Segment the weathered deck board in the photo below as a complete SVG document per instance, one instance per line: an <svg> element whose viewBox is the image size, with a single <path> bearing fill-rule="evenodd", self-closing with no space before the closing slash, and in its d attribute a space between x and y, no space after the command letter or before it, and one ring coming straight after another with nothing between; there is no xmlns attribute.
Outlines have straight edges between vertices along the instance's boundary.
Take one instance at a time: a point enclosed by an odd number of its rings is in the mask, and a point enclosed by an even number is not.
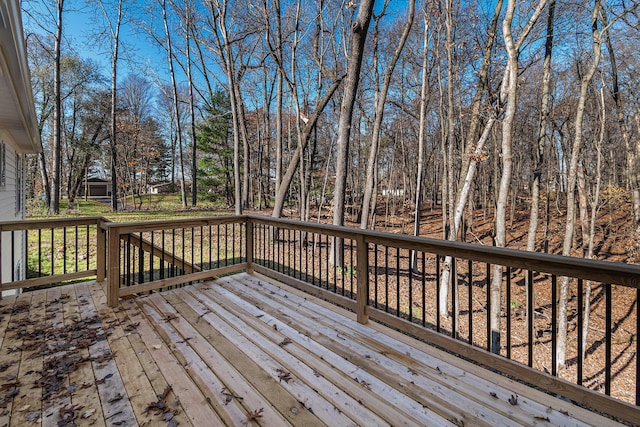
<svg viewBox="0 0 640 427"><path fill-rule="evenodd" d="M196 425L301 426L342 426L503 425L614 426L615 422L498 375L375 323L357 324L355 315L262 276L242 273L202 284L123 301L117 309L108 308L103 288L94 282L28 293L0 302L0 426L57 425L63 416L73 416L77 425L168 425L171 418L182 426ZM34 386L42 375L43 364L55 357L63 359L75 354L81 361L60 377L61 392L43 402L43 387ZM67 349L57 337L63 329L73 331L64 338L89 336L88 344L76 351L74 340Z"/></svg>

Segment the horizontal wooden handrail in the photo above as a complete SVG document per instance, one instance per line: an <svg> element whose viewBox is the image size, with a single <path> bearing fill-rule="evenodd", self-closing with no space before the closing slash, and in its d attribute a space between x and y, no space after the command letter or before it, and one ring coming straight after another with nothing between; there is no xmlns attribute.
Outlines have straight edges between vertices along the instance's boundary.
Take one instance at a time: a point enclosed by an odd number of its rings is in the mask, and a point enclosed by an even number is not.
<svg viewBox="0 0 640 427"><path fill-rule="evenodd" d="M362 235L365 242L412 250L418 250L444 256L449 256L545 273L597 281L636 288L640 288L640 266L616 262L605 261L526 251L509 248L503 248L460 242L456 242L424 237L420 237L330 225L309 223L286 219L277 219L252 215L247 215L250 222L276 227L286 226L303 231L327 234L331 236L356 240Z"/></svg>
<svg viewBox="0 0 640 427"><path fill-rule="evenodd" d="M108 220L103 217L95 216L89 217L63 218L34 219L19 221L12 221L0 222L0 232L9 231L33 230L49 228L57 228L69 226L94 225L102 223L108 223Z"/></svg>
<svg viewBox="0 0 640 427"><path fill-rule="evenodd" d="M120 234L127 234L135 232L160 231L175 228L182 228L223 224L240 223L244 223L248 220L246 216L212 216L210 217L165 220L158 220L138 222L108 222L104 224L105 229L109 230L116 228Z"/></svg>

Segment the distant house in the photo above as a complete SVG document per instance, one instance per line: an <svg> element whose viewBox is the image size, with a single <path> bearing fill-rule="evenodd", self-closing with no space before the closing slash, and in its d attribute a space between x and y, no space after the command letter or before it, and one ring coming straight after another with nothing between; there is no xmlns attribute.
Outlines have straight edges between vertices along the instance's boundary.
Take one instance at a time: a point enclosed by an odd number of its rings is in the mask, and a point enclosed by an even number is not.
<svg viewBox="0 0 640 427"><path fill-rule="evenodd" d="M169 182L162 182L164 183L160 183L149 185L148 188L148 194L157 194L170 193L175 191L175 186L173 183Z"/></svg>
<svg viewBox="0 0 640 427"><path fill-rule="evenodd" d="M41 150L40 137L37 124L26 53L26 47L23 32L19 0L7 0L0 2L0 221L8 221L25 220L25 206L24 157L26 153L36 153ZM24 279L26 268L24 257L25 234L21 232L10 233L5 231L1 236L0 273L2 282Z"/></svg>
<svg viewBox="0 0 640 427"><path fill-rule="evenodd" d="M79 192L80 197L84 197L86 192L87 197L110 197L112 192L112 184L110 180L98 178L89 178L81 187Z"/></svg>

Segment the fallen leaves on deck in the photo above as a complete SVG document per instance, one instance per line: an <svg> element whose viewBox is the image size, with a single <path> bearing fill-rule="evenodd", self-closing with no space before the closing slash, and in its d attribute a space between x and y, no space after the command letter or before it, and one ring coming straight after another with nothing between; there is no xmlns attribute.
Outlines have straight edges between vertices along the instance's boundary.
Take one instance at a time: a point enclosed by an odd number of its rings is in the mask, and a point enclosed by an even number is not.
<svg viewBox="0 0 640 427"><path fill-rule="evenodd" d="M287 383L291 380L293 379L290 372L288 372L280 368L276 369L276 370L279 380L280 381L285 381L285 383Z"/></svg>
<svg viewBox="0 0 640 427"><path fill-rule="evenodd" d="M169 395L172 390L171 386L167 386L161 395L158 396L158 401L150 403L147 407L145 411L146 414L151 413L156 416L161 416L161 421L168 422L167 427L174 427L178 425L177 420L173 417L178 413L177 409L172 409L167 403L167 399Z"/></svg>
<svg viewBox="0 0 640 427"><path fill-rule="evenodd" d="M249 423L262 417L262 414L264 410L264 408L260 408L260 409L252 411L247 414L247 423Z"/></svg>

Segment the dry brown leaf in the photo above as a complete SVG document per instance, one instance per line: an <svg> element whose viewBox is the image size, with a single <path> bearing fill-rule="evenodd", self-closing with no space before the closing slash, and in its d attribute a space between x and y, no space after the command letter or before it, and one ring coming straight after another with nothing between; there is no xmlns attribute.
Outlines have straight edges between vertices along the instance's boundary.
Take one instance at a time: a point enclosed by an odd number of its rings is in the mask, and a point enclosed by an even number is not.
<svg viewBox="0 0 640 427"><path fill-rule="evenodd" d="M260 409L252 411L247 414L247 422L250 422L262 417L262 414L264 410L264 408L260 408Z"/></svg>

